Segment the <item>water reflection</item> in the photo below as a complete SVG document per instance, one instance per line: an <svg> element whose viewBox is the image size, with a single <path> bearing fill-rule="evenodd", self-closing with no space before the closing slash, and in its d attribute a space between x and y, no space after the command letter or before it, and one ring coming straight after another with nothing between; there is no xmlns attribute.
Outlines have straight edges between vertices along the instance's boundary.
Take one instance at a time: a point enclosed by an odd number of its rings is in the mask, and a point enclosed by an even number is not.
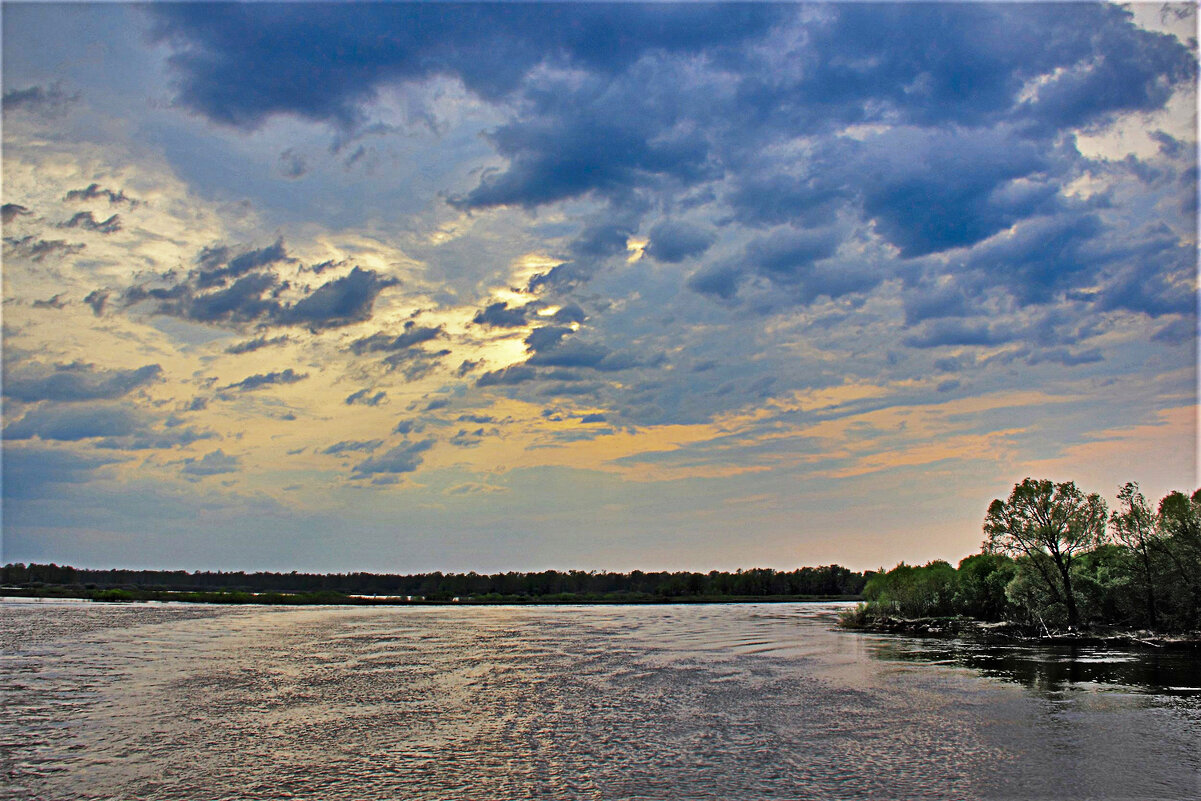
<svg viewBox="0 0 1201 801"><path fill-rule="evenodd" d="M1041 694L1057 693L1069 688L1086 689L1118 688L1146 693L1173 695L1201 695L1201 654L1194 650L1149 649L1143 650L1115 650L1097 646L987 644L961 640L922 639L890 636L870 638L868 653L879 660L912 663L945 664L971 669L984 676L1021 684Z"/></svg>
<svg viewBox="0 0 1201 801"><path fill-rule="evenodd" d="M1075 654L1070 661L1027 652L854 634L834 630L839 604L616 607L233 608L0 605L0 711L0 801L130 799L149 801L306 798L315 801L501 801L536 798L668 801L784 798L845 799L1181 798L1195 796L1201 771L1201 694L1169 696L1162 691L1067 692L1049 700L1010 683L1018 675L1041 675L1041 687L1089 687L1106 667L1131 669L1114 654ZM1199 686L1172 670L1150 681L1166 687Z"/></svg>

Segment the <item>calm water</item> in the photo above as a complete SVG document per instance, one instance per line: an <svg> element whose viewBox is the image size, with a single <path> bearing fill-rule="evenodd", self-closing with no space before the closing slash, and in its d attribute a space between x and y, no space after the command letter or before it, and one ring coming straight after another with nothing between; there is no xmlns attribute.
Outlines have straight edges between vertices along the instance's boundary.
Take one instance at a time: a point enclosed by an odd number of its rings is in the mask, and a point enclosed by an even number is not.
<svg viewBox="0 0 1201 801"><path fill-rule="evenodd" d="M229 608L158 604L128 606L0 601L0 799L529 799L1008 798L1201 798L1201 668L1192 656L974 648L830 631L838 604L607 607Z"/></svg>

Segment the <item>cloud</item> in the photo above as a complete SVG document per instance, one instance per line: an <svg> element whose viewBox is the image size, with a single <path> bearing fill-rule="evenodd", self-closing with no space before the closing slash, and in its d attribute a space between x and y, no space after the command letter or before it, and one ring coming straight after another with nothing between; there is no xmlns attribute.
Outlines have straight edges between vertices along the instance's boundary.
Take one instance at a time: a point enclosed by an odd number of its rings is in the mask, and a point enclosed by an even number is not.
<svg viewBox="0 0 1201 801"><path fill-rule="evenodd" d="M387 396L387 392L382 390L372 395L367 387L353 393L344 399L345 405L353 405L358 404L373 407L378 406Z"/></svg>
<svg viewBox="0 0 1201 801"><path fill-rule="evenodd" d="M279 172L285 178L294 180L302 177L308 173L309 169L308 165L304 157L291 148L288 148L279 155Z"/></svg>
<svg viewBox="0 0 1201 801"><path fill-rule="evenodd" d="M670 263L680 262L687 258L697 256L705 252L717 238L713 232L682 222L663 221L649 231L649 240L644 252L658 261Z"/></svg>
<svg viewBox="0 0 1201 801"><path fill-rule="evenodd" d="M1026 363L1032 365L1048 362L1056 363L1068 367L1098 362L1104 359L1099 349L1093 348L1082 351L1074 351L1064 347L1059 347L1040 350L1036 351L1026 358Z"/></svg>
<svg viewBox="0 0 1201 801"><path fill-rule="evenodd" d="M235 456L225 454L220 448L198 459L193 457L182 460L181 472L186 475L200 477L225 474L235 472L240 469L240 459Z"/></svg>
<svg viewBox="0 0 1201 801"><path fill-rule="evenodd" d="M33 214L30 210L24 206L13 203L5 203L0 208L0 221L6 224L10 223L20 216L25 216Z"/></svg>
<svg viewBox="0 0 1201 801"><path fill-rule="evenodd" d="M400 283L396 278L386 278L373 271L355 267L350 273L325 284L306 297L289 307L284 308L277 316L278 322L285 324L303 324L315 329L341 326L370 319L375 299L383 289Z"/></svg>
<svg viewBox="0 0 1201 801"><path fill-rule="evenodd" d="M77 213L68 220L57 224L57 228L78 228L104 234L110 234L121 230L120 218L118 214L113 214L104 220L98 221L94 219L92 212L86 211Z"/></svg>
<svg viewBox="0 0 1201 801"><path fill-rule="evenodd" d="M5 397L27 402L50 401L69 402L119 398L137 389L159 381L162 375L162 368L157 363L131 369L106 370L90 364L77 362L72 364L47 365L39 363L25 363L4 370L3 393Z"/></svg>
<svg viewBox="0 0 1201 801"><path fill-rule="evenodd" d="M412 442L405 442L398 445L379 456L367 459L357 465L354 469L354 477L362 477L378 474L397 474L413 472L417 470L424 458L422 454L433 446L435 440L429 439Z"/></svg>
<svg viewBox="0 0 1201 801"><path fill-rule="evenodd" d="M443 493L447 495L458 496L485 495L509 491L504 487L477 482L465 482L447 488Z"/></svg>
<svg viewBox="0 0 1201 801"><path fill-rule="evenodd" d="M429 327L418 326L411 320L405 322L403 332L395 337L383 332L378 332L370 336L356 340L350 344L351 351L357 355L373 352L385 352L403 350L412 348L416 345L435 339L443 335L443 326Z"/></svg>
<svg viewBox="0 0 1201 801"><path fill-rule="evenodd" d="M75 202L103 198L107 199L110 205L115 205L126 203L133 207L140 205L139 201L127 196L123 190L115 192L110 189L100 187L98 183L93 183L83 189L69 190L62 199L67 202Z"/></svg>
<svg viewBox="0 0 1201 801"><path fill-rule="evenodd" d="M2 104L4 111L30 111L50 117L55 117L63 115L70 105L79 100L79 93L69 95L62 90L60 84L56 83L48 87L35 85L22 89L13 89L3 93Z"/></svg>
<svg viewBox="0 0 1201 801"><path fill-rule="evenodd" d="M472 322L481 325L502 328L510 328L521 327L527 324L527 315L532 310L530 305L509 309L507 302L498 302L489 305L474 316Z"/></svg>
<svg viewBox="0 0 1201 801"><path fill-rule="evenodd" d="M180 424L179 420L166 419L166 428L158 428L159 420L153 415L128 405L109 403L78 403L42 405L27 412L21 419L7 425L2 432L4 440L28 440L36 437L45 441L77 442L92 439L96 447L119 450L170 449L213 437L213 433L200 431Z"/></svg>
<svg viewBox="0 0 1201 801"><path fill-rule="evenodd" d="M478 428L473 431L469 431L465 429L461 429L448 440L449 444L458 447L468 448L477 446L482 443L486 432L484 428Z"/></svg>
<svg viewBox="0 0 1201 801"><path fill-rule="evenodd" d="M530 351L535 352L550 350L560 345L563 338L573 333L573 328L561 326L545 326L532 330L524 341Z"/></svg>
<svg viewBox="0 0 1201 801"><path fill-rule="evenodd" d="M123 460L117 456L81 452L56 446L8 443L0 451L3 479L0 488L6 501L41 497L58 498L63 484L84 484L96 480L98 471Z"/></svg>
<svg viewBox="0 0 1201 801"><path fill-rule="evenodd" d="M536 378L537 374L533 368L521 365L513 365L508 367L483 373L476 381L476 387L511 385L527 382Z"/></svg>
<svg viewBox="0 0 1201 801"><path fill-rule="evenodd" d="M643 367L651 367L660 365L665 358L661 353L643 357L627 350L616 351L600 343L568 342L536 351L524 364L545 367L585 368L603 372L611 372Z"/></svg>
<svg viewBox="0 0 1201 801"><path fill-rule="evenodd" d="M207 248L202 251L197 260L201 266L196 273L196 284L200 289L223 284L230 278L235 278L249 272L275 263L291 261L284 246L281 238L272 245L261 249L248 251L227 260L229 249L224 246ZM224 266L218 266L224 261Z"/></svg>
<svg viewBox="0 0 1201 801"><path fill-rule="evenodd" d="M104 437L123 437L142 432L145 427L143 419L127 407L104 405L54 405L33 409L21 419L5 426L3 430L3 438L7 440L20 440L38 437L44 440L74 441Z"/></svg>
<svg viewBox="0 0 1201 801"><path fill-rule="evenodd" d="M62 293L58 293L48 299L42 300L34 300L32 304L32 308L46 308L61 309L67 304L62 299Z"/></svg>
<svg viewBox="0 0 1201 801"><path fill-rule="evenodd" d="M946 346L996 345L1013 341L1018 338L1018 332L1002 324L991 324L947 319L949 320L936 320L926 324L921 333L911 335L903 340L906 345L917 348L929 348Z"/></svg>
<svg viewBox="0 0 1201 801"><path fill-rule="evenodd" d="M172 282L172 274L162 277L166 285L143 284L131 287L120 293L124 308L146 304L151 312L199 322L241 324L255 321L276 325L304 325L313 331L348 325L370 319L376 298L383 289L398 284L398 280L356 266L347 274L324 283L314 290L302 289L305 294L293 303L281 302L280 295L293 287L268 268L276 264L296 262L288 254L281 239L276 244L230 257L231 249L224 245L204 248L196 258L197 267L186 280ZM226 287L230 278L237 279Z"/></svg>
<svg viewBox="0 0 1201 801"><path fill-rule="evenodd" d="M93 290L84 298L84 302L92 308L94 315L98 317L102 315L110 293L102 290Z"/></svg>
<svg viewBox="0 0 1201 801"><path fill-rule="evenodd" d="M445 349L430 352L419 349L409 349L393 353L384 359L383 363L391 370L399 370L406 379L410 381L418 380L428 374L440 364L442 359L451 354L451 350Z"/></svg>
<svg viewBox="0 0 1201 801"><path fill-rule="evenodd" d="M1185 316L1171 322L1159 329L1150 337L1153 341L1166 343L1172 345L1177 345L1195 341L1197 337L1197 326L1195 318Z"/></svg>
<svg viewBox="0 0 1201 801"><path fill-rule="evenodd" d="M264 374L256 374L234 383L224 386L221 390L252 391L275 385L283 385L296 383L307 378L307 373L296 373L291 367L281 371L276 371Z"/></svg>
<svg viewBox="0 0 1201 801"><path fill-rule="evenodd" d="M155 36L175 51L169 60L176 74L179 104L215 122L248 129L258 128L273 115L286 114L348 126L361 120L360 107L381 85L420 81L439 75L458 77L470 92L487 99L498 99L516 90L529 71L543 63L548 52L588 70L618 72L650 50L687 51L725 45L763 33L781 13L776 8L752 6L682 8L634 5L624 9L584 5L573 11L571 24L564 24L556 8L543 6L381 4L352 9L293 7L282 13L253 6L229 6L207 10L185 6L154 7ZM336 55L342 51L356 53L352 61Z"/></svg>
<svg viewBox="0 0 1201 801"><path fill-rule="evenodd" d="M72 255L81 252L86 246L81 243L69 243L64 240L42 240L31 235L19 238L5 237L3 241L11 246L16 253L30 258L36 262L41 262L47 257L55 254Z"/></svg>
<svg viewBox="0 0 1201 801"><path fill-rule="evenodd" d="M263 336L228 346L225 350L226 354L238 355L259 350L265 347L279 346L289 342L290 338L285 335L270 338Z"/></svg>
<svg viewBox="0 0 1201 801"><path fill-rule="evenodd" d="M736 296L742 276L741 271L732 265L724 264L714 264L701 268L690 276L686 283L689 288L699 293L718 297L727 301L731 300Z"/></svg>
<svg viewBox="0 0 1201 801"><path fill-rule="evenodd" d="M375 439L377 440L357 441L353 440L341 441L329 446L320 452L324 454L329 455L336 455L354 452L369 452L374 450L382 444L383 440Z"/></svg>

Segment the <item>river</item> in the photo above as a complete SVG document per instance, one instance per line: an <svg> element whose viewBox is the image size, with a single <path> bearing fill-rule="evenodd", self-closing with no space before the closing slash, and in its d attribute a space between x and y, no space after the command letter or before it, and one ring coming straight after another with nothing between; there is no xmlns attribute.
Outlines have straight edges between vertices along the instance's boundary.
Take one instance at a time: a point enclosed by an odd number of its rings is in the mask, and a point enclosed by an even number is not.
<svg viewBox="0 0 1201 801"><path fill-rule="evenodd" d="M966 799L1201 798L1201 668L1195 655L984 647L831 630L841 604L485 607L225 607L170 604L112 604L0 601L0 799L488 799Z"/></svg>

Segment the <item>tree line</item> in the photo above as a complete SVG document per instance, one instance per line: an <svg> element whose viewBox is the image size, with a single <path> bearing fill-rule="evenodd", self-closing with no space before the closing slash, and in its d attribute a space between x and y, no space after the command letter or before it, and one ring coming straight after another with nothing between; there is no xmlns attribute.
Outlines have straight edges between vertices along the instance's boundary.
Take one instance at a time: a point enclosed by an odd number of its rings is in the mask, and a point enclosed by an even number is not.
<svg viewBox="0 0 1201 801"><path fill-rule="evenodd" d="M1192 631L1201 628L1201 489L1190 496L1180 492L1169 492L1154 508L1133 481L1118 490L1119 507L1111 512L1100 495L1083 493L1073 482L1027 479L1014 487L1008 499L995 499L989 506L983 525L984 539L981 552L961 560L957 568L940 559L921 566L901 565L869 576L864 589L865 604L845 620L850 625L862 625L888 617L966 616L986 621L1011 621L1039 631L1086 629L1101 626L1168 631Z"/></svg>
<svg viewBox="0 0 1201 801"><path fill-rule="evenodd" d="M650 600L704 598L860 597L868 575L837 565L805 567L790 571L761 568L731 572L645 572L636 570L628 573L548 570L539 572L384 574L362 572L329 574L309 573L179 571L72 568L64 565L6 564L0 571L0 584L21 588L69 587L87 590L113 589L155 591L253 593L334 593L346 596L407 596L428 601L553 599L560 600Z"/></svg>

